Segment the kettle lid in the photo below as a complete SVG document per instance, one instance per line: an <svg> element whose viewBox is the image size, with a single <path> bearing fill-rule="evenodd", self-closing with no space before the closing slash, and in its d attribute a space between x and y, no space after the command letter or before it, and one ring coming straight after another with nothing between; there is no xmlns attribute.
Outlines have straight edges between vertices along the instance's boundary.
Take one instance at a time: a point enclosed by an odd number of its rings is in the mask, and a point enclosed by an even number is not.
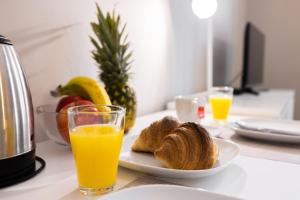
<svg viewBox="0 0 300 200"><path fill-rule="evenodd" d="M0 44L5 44L12 45L12 43L9 39L4 36L0 35Z"/></svg>

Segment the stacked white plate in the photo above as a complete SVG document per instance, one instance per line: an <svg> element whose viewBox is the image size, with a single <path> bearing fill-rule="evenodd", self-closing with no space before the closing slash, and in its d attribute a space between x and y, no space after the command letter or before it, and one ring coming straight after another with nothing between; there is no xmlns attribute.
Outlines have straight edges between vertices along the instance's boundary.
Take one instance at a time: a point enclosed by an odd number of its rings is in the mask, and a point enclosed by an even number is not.
<svg viewBox="0 0 300 200"><path fill-rule="evenodd" d="M252 118L250 119L244 119L236 122L232 125L232 129L238 134L247 137L264 140L280 142L296 143L300 143L300 121L291 120L271 119L262 119Z"/></svg>

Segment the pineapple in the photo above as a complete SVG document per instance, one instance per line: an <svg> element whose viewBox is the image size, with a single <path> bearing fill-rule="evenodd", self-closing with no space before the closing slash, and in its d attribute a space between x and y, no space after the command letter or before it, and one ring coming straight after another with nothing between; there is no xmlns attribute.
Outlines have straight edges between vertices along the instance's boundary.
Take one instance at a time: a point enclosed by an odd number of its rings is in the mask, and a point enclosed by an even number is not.
<svg viewBox="0 0 300 200"><path fill-rule="evenodd" d="M126 132L133 126L135 121L137 104L135 91L127 84L131 74L129 73L131 61L132 52L128 50L129 44L126 40L128 35L124 36L126 24L120 29L120 16L116 15L114 11L110 14L109 11L105 16L97 4L96 3L97 11L97 16L98 22L96 23L92 22L91 25L96 37L90 37L91 41L96 49L92 51L93 58L97 63L100 70L99 78L104 82L106 90L110 98L113 105L119 105L126 108L125 131Z"/></svg>

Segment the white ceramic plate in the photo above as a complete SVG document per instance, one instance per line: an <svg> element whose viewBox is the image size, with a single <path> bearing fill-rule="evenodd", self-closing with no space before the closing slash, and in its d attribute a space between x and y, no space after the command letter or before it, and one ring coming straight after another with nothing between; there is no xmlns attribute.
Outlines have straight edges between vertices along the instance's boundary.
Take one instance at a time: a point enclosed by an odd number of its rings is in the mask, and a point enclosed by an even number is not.
<svg viewBox="0 0 300 200"><path fill-rule="evenodd" d="M213 168L204 170L184 170L170 169L163 167L159 161L154 158L152 154L148 153L139 153L131 151L131 147L134 141L138 136L131 136L129 135L124 138L123 144L119 161L119 165L123 167L161 177L178 178L198 178L207 176L215 174L220 171L226 168L239 154L239 149L238 145L229 141L224 140L215 138L214 140L217 144L219 148L219 158L216 164Z"/></svg>
<svg viewBox="0 0 300 200"><path fill-rule="evenodd" d="M103 197L99 198L99 200L156 200L165 200L169 199L176 200L184 200L182 199L195 200L237 200L234 198L218 194L216 194L201 190L187 187L170 185L146 185L144 186L140 186L126 189L113 193L107 195Z"/></svg>
<svg viewBox="0 0 300 200"><path fill-rule="evenodd" d="M300 143L300 136L293 136L281 134L277 134L265 132L249 130L243 129L238 127L234 125L231 126L231 127L235 132L236 134L250 138L251 138L268 141L282 142L289 143Z"/></svg>
<svg viewBox="0 0 300 200"><path fill-rule="evenodd" d="M288 135L293 136L300 136L300 121L293 120L275 119L271 119L250 118L246 119L243 119L236 122L241 128L244 128L249 130L260 131L268 132L276 134Z"/></svg>

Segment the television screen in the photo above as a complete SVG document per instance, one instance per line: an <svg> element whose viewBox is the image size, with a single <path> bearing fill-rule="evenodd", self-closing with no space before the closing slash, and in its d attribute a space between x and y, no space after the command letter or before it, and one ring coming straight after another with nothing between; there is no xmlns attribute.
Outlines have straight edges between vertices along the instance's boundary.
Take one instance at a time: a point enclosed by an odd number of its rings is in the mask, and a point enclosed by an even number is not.
<svg viewBox="0 0 300 200"><path fill-rule="evenodd" d="M264 60L265 38L264 34L256 27L252 24L248 23L246 27L245 38L244 60L243 74L242 81L242 88L245 88L258 85L263 83Z"/></svg>

